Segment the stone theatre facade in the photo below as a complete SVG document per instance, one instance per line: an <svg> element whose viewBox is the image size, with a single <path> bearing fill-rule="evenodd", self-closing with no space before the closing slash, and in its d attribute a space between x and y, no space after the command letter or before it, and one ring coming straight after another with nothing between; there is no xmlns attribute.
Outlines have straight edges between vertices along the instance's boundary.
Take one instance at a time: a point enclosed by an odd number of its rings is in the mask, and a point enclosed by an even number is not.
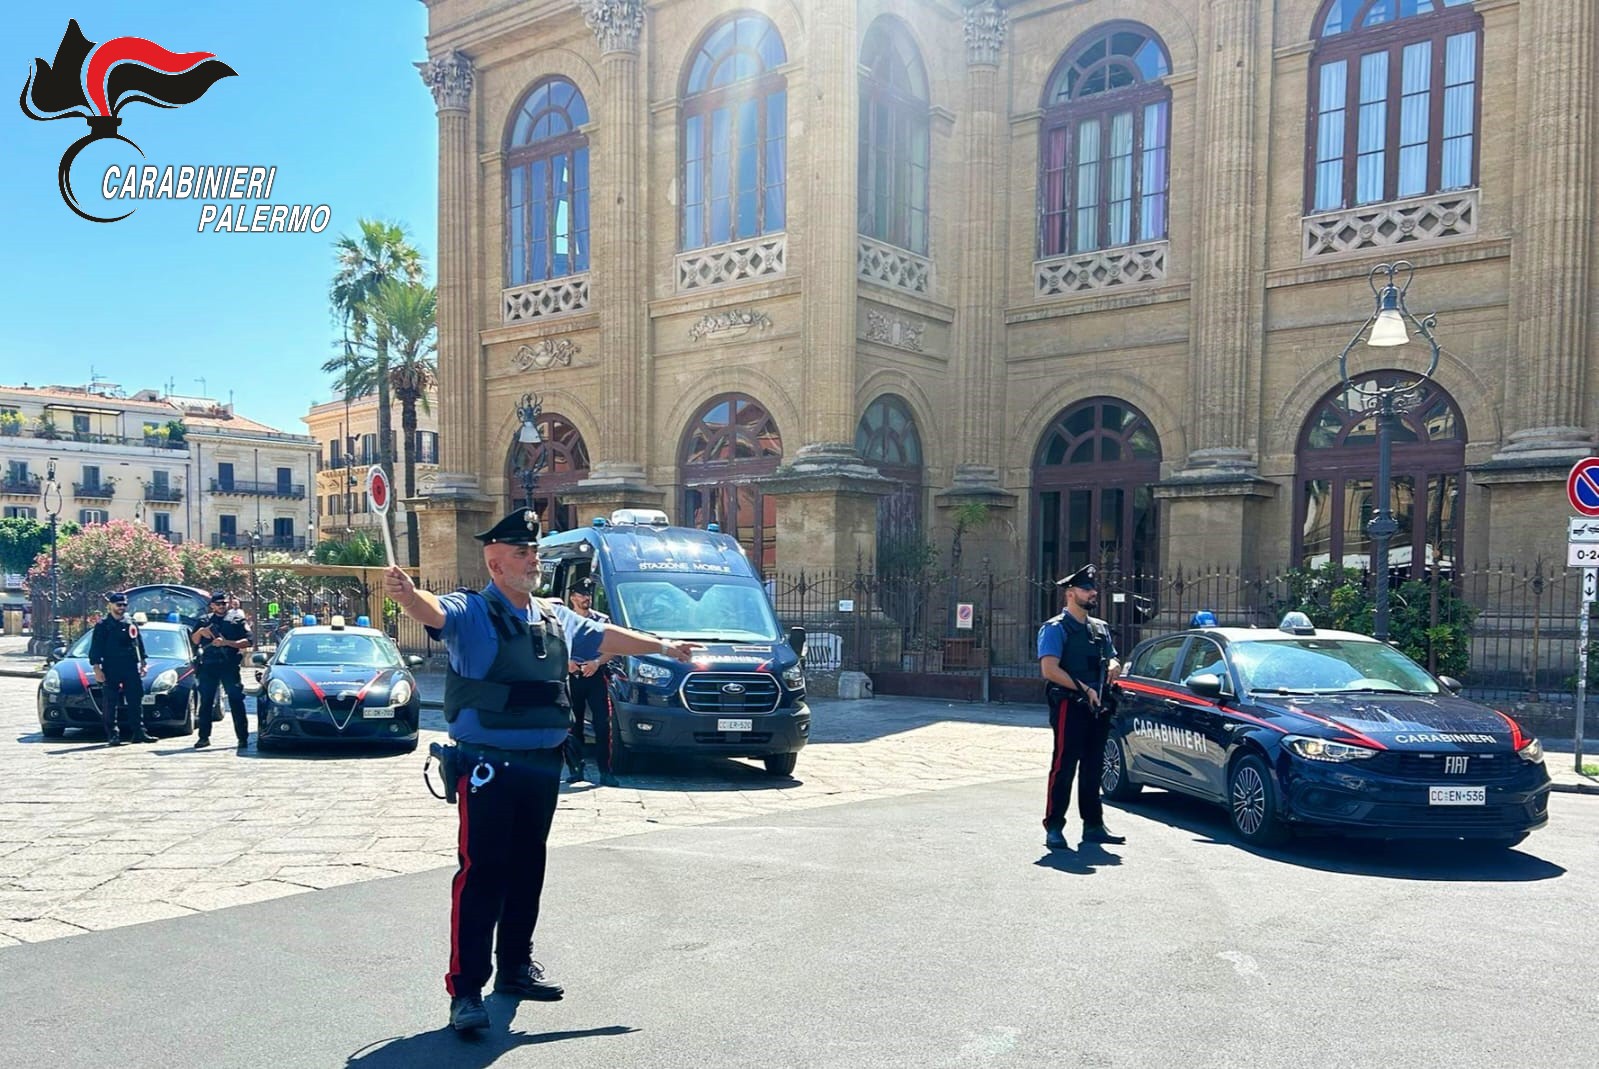
<svg viewBox="0 0 1599 1069"><path fill-rule="evenodd" d="M1435 378L1412 397L1393 447L1396 567L1453 567L1457 561L1559 555L1565 469L1595 448L1594 283L1598 2L1538 0L862 0L666 0L432 0L423 74L439 117L440 470L423 512L424 570L453 577L477 571L477 531L524 495L515 473L545 449L533 504L559 525L631 505L665 508L676 523L720 522L766 570L852 569L929 541L945 558L963 504L986 504L986 521L964 532L965 556L1046 579L1089 559L1125 573L1207 564L1249 569L1366 558L1376 456L1372 420L1342 387L1336 357L1374 306L1367 273L1395 258L1415 264L1411 309L1436 313L1443 353ZM1423 346L1355 350L1350 373L1365 382L1427 365ZM521 442L518 398L531 391L543 402L538 446Z"/></svg>

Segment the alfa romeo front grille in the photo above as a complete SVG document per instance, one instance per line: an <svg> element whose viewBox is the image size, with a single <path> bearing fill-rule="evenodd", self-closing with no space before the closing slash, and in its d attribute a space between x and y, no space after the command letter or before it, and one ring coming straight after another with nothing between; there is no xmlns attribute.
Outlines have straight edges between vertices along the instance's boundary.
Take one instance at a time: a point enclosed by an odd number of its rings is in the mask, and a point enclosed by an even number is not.
<svg viewBox="0 0 1599 1069"><path fill-rule="evenodd" d="M687 675L680 692L685 708L699 713L736 714L742 713L763 714L775 711L780 699L779 685L773 676L762 673L704 672Z"/></svg>

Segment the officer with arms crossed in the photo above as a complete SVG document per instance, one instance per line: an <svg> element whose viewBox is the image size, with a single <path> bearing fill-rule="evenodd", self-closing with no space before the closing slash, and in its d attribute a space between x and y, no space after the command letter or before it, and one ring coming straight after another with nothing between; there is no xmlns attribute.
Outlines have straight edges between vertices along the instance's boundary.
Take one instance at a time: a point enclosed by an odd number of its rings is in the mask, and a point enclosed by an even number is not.
<svg viewBox="0 0 1599 1069"><path fill-rule="evenodd" d="M1074 773L1079 774L1078 809L1085 826L1084 841L1102 843L1123 843L1126 837L1111 834L1104 825L1100 788L1100 773L1110 720L1102 705L1105 687L1116 679L1121 669L1107 623L1088 614L1097 604L1096 570L1090 563L1056 583L1064 589L1065 611L1045 623L1038 632L1037 650L1049 707L1049 719L1053 734L1053 757L1049 777L1044 824L1048 849L1065 849L1069 845L1063 833Z"/></svg>
<svg viewBox="0 0 1599 1069"><path fill-rule="evenodd" d="M103 687L104 705L101 711L108 746L120 746L123 736L134 743L152 743L156 741L144 728L142 706L142 678L146 665L145 649L137 626L126 618L127 596L121 593L107 594L109 615L95 623L90 643L89 656L96 682Z"/></svg>
<svg viewBox="0 0 1599 1069"><path fill-rule="evenodd" d="M191 634L191 642L199 651L198 674L200 701L197 748L209 747L213 715L219 686L225 691L237 740L237 752L244 753L248 746L249 732L240 673L244 651L250 647L249 631L242 611L229 608L230 600L226 592L214 592L210 597L209 614Z"/></svg>
<svg viewBox="0 0 1599 1069"><path fill-rule="evenodd" d="M547 839L557 805L563 749L572 722L566 683L569 661L587 662L609 654L663 654L687 663L692 648L580 616L559 603L532 597L540 582L537 513L518 509L478 536L491 582L481 591L458 591L441 597L417 589L405 571L393 566L385 572L384 592L447 646L449 662L443 706L451 737L458 746L459 866L452 884L451 957L446 979L452 1027L463 1033L489 1026L480 991L491 975L491 948L497 963L494 991L515 997L554 1002L564 994L532 959L532 943L545 871Z"/></svg>
<svg viewBox="0 0 1599 1069"><path fill-rule="evenodd" d="M570 660L568 685L573 715L573 727L568 757L571 768L568 783L574 783L585 778L584 755L585 717L594 723L601 786L619 786L612 768L611 735L612 731L607 678L604 665L612 659L608 654L586 661ZM593 609L594 592L597 585L593 575L586 575L574 583L567 594L571 609L576 615L609 624L609 617Z"/></svg>

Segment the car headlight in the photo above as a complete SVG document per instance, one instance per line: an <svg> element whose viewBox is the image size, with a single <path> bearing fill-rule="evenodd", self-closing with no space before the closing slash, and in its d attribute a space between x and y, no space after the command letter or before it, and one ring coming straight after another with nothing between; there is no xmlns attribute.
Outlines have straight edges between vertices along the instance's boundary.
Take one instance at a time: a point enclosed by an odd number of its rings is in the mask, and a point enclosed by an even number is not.
<svg viewBox="0 0 1599 1069"><path fill-rule="evenodd" d="M169 692L177 685L178 673L176 669L167 669L156 676L151 685L151 693L158 694Z"/></svg>
<svg viewBox="0 0 1599 1069"><path fill-rule="evenodd" d="M394 707L403 706L410 701L413 691L410 682L404 679L400 679L391 687L389 698L389 704Z"/></svg>
<svg viewBox="0 0 1599 1069"><path fill-rule="evenodd" d="M61 690L61 680L57 671L53 668L45 673L41 685L44 692L51 694L59 694Z"/></svg>
<svg viewBox="0 0 1599 1069"><path fill-rule="evenodd" d="M1343 762L1366 759L1375 756L1379 751L1368 747L1352 745L1318 738L1299 736L1288 736L1282 741L1296 755L1306 759L1327 762Z"/></svg>
<svg viewBox="0 0 1599 1069"><path fill-rule="evenodd" d="M268 684L266 692L268 700L273 704L284 705L292 704L292 692L289 686L281 680L274 678Z"/></svg>
<svg viewBox="0 0 1599 1069"><path fill-rule="evenodd" d="M798 689L804 686L804 675L802 665L796 664L785 669L781 674L782 681L791 689Z"/></svg>
<svg viewBox="0 0 1599 1069"><path fill-rule="evenodd" d="M659 685L667 682L671 679L673 674L670 669L638 658L634 663L633 679L639 683L649 685Z"/></svg>
<svg viewBox="0 0 1599 1069"><path fill-rule="evenodd" d="M1532 763L1542 762L1544 755L1544 751L1540 740L1534 738L1529 741L1516 752L1525 761Z"/></svg>

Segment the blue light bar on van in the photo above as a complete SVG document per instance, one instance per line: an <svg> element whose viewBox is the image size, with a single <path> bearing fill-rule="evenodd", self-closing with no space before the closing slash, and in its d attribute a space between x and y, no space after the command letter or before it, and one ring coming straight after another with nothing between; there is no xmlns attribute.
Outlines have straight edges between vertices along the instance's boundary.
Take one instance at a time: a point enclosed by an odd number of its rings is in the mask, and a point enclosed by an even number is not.
<svg viewBox="0 0 1599 1069"><path fill-rule="evenodd" d="M592 519L591 523L593 527L600 528L607 526L607 520L603 517L596 516Z"/></svg>
<svg viewBox="0 0 1599 1069"><path fill-rule="evenodd" d="M707 524L706 529L709 532L716 533L720 533L720 525L714 521Z"/></svg>

